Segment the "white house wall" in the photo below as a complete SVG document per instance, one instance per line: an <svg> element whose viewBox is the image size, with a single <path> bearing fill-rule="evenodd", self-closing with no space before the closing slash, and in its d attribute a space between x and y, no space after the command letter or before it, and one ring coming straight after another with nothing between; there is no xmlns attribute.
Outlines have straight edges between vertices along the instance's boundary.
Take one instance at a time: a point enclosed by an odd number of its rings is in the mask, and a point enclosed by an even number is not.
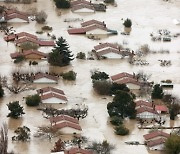
<svg viewBox="0 0 180 154"><path fill-rule="evenodd" d="M148 118L146 119L150 118L148 119L157 118L157 115L153 113L147 112L143 112L138 114L137 113L137 117L142 118Z"/></svg>
<svg viewBox="0 0 180 154"><path fill-rule="evenodd" d="M65 127L58 130L65 134L71 134L75 133L80 134L81 132L82 131L69 127Z"/></svg>
<svg viewBox="0 0 180 154"><path fill-rule="evenodd" d="M95 11L87 8L83 8L81 9L75 10L72 12L79 13L94 13Z"/></svg>
<svg viewBox="0 0 180 154"><path fill-rule="evenodd" d="M115 53L110 52L112 53L108 53L101 56L103 56L109 59L119 59L123 57L119 54Z"/></svg>
<svg viewBox="0 0 180 154"><path fill-rule="evenodd" d="M128 88L132 90L136 90L140 89L140 86L132 83L128 83L126 84Z"/></svg>
<svg viewBox="0 0 180 154"><path fill-rule="evenodd" d="M159 144L161 145L152 146L154 147L149 147L150 150L163 150L164 148L164 144Z"/></svg>
<svg viewBox="0 0 180 154"><path fill-rule="evenodd" d="M41 79L37 79L32 82L36 83L57 83L57 81L46 78L39 78Z"/></svg>
<svg viewBox="0 0 180 154"><path fill-rule="evenodd" d="M19 23L23 23L21 22L26 23L27 23L27 21L19 18L16 18L8 20L8 22Z"/></svg>
<svg viewBox="0 0 180 154"><path fill-rule="evenodd" d="M51 98L43 100L42 99L42 103L51 104L57 104L61 103L64 104L68 102L66 101L64 101L64 100L53 97L54 98Z"/></svg>
<svg viewBox="0 0 180 154"><path fill-rule="evenodd" d="M91 35L89 34L96 35L106 35L107 33L107 31L105 30L99 29L96 29L86 32L86 35Z"/></svg>

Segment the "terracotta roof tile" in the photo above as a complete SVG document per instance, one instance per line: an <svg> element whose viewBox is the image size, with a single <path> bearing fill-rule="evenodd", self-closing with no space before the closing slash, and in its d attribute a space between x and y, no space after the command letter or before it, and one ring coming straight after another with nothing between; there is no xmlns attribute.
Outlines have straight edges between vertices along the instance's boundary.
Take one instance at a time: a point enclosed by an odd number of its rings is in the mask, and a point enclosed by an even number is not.
<svg viewBox="0 0 180 154"><path fill-rule="evenodd" d="M137 114L143 113L144 112L148 112L156 114L158 114L153 108L145 107L141 107L137 109Z"/></svg>
<svg viewBox="0 0 180 154"><path fill-rule="evenodd" d="M36 80L42 78L46 78L56 81L58 81L58 77L53 76L45 73L39 73L35 75L34 80Z"/></svg>
<svg viewBox="0 0 180 154"><path fill-rule="evenodd" d="M143 136L145 140L150 140L154 138L160 136L158 137L163 137L167 138L171 135L162 131L154 131L148 134L144 135Z"/></svg>
<svg viewBox="0 0 180 154"><path fill-rule="evenodd" d="M70 28L72 29L68 29L68 33L71 34L85 34L86 32L84 28Z"/></svg>
<svg viewBox="0 0 180 154"><path fill-rule="evenodd" d="M146 102L148 101L139 100L134 103L136 103L136 107L139 106L145 106L153 108L151 107L153 107L152 103Z"/></svg>
<svg viewBox="0 0 180 154"><path fill-rule="evenodd" d="M53 93L49 93L47 94L41 95L41 100L44 100L55 97L56 98L66 101L67 101L67 98L63 95L61 95Z"/></svg>
<svg viewBox="0 0 180 154"><path fill-rule="evenodd" d="M100 29L106 31L108 30L106 27L101 25L96 24L91 26L85 27L84 28L86 32L96 29Z"/></svg>
<svg viewBox="0 0 180 154"><path fill-rule="evenodd" d="M74 11L79 10L85 8L95 11L94 7L92 5L82 4L84 3L81 4L72 6L72 9L70 10Z"/></svg>
<svg viewBox="0 0 180 154"><path fill-rule="evenodd" d="M96 20L92 19L94 20L91 20L81 23L81 26L84 27L89 26L94 24L98 24L99 25L104 26L104 22L103 22Z"/></svg>
<svg viewBox="0 0 180 154"><path fill-rule="evenodd" d="M26 32L19 32L21 33L13 34L9 35L5 37L4 38L5 41L14 41L17 36L18 38L19 39L25 37L32 38L37 40L37 36L34 35Z"/></svg>
<svg viewBox="0 0 180 154"><path fill-rule="evenodd" d="M124 72L111 76L111 78L113 81L123 78L127 77L132 78L133 78L135 77L131 74Z"/></svg>
<svg viewBox="0 0 180 154"><path fill-rule="evenodd" d="M94 153L90 150L82 149L76 148L72 148L68 150L65 150L64 153L67 154L92 154Z"/></svg>
<svg viewBox="0 0 180 154"><path fill-rule="evenodd" d="M56 123L62 121L67 121L77 124L79 124L79 121L76 119L70 116L66 115L61 115L54 117L50 117L49 119L51 123Z"/></svg>
<svg viewBox="0 0 180 154"><path fill-rule="evenodd" d="M118 49L109 48L107 49L106 49L96 52L98 56L103 56L109 53L115 53L121 55L121 51L117 50Z"/></svg>
<svg viewBox="0 0 180 154"><path fill-rule="evenodd" d="M19 14L9 14L11 15L6 15L5 19L7 20L7 21L12 19L17 18L21 19L27 22L29 22L28 16L26 16Z"/></svg>
<svg viewBox="0 0 180 154"><path fill-rule="evenodd" d="M147 146L150 147L156 146L162 144L164 144L166 140L167 139L161 138L147 142Z"/></svg>
<svg viewBox="0 0 180 154"><path fill-rule="evenodd" d="M118 45L110 43L100 43L99 45L95 46L94 47L95 50L97 50L109 47L112 48L119 50L119 49Z"/></svg>
<svg viewBox="0 0 180 154"><path fill-rule="evenodd" d="M64 91L56 88L50 87L47 87L39 89L38 88L37 92L39 95L41 91L44 93L48 92L52 92L53 94L53 92L58 93L62 95L65 95Z"/></svg>
<svg viewBox="0 0 180 154"><path fill-rule="evenodd" d="M158 110L164 112L168 112L168 108L164 105L155 105L155 110L157 111Z"/></svg>
<svg viewBox="0 0 180 154"><path fill-rule="evenodd" d="M120 80L114 81L115 83L122 84L126 84L131 83L137 85L141 86L140 85L140 84L136 79L128 77L125 77Z"/></svg>

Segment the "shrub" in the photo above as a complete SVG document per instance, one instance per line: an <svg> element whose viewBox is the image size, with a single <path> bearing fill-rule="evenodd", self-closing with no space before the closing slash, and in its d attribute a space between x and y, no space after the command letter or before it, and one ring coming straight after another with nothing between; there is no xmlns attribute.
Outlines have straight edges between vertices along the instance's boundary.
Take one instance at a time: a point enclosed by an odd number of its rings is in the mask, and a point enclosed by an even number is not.
<svg viewBox="0 0 180 154"><path fill-rule="evenodd" d="M145 44L141 46L140 49L144 54L146 54L150 53L151 50L150 49L148 45L149 44Z"/></svg>
<svg viewBox="0 0 180 154"><path fill-rule="evenodd" d="M112 116L110 121L112 125L118 126L122 124L123 124L122 118L121 118L117 116L113 116L113 118Z"/></svg>
<svg viewBox="0 0 180 154"><path fill-rule="evenodd" d="M68 71L70 72L60 74L62 75L63 79L68 80L76 80L76 75L78 74L73 71Z"/></svg>
<svg viewBox="0 0 180 154"><path fill-rule="evenodd" d="M102 80L98 80L100 81L95 80L93 83L93 87L96 92L101 95L110 95L111 88L111 84L112 85L110 81Z"/></svg>
<svg viewBox="0 0 180 154"><path fill-rule="evenodd" d="M130 89L125 85L127 84L122 84L112 83L111 92L111 94L116 94L117 91L120 90L127 92L130 92Z"/></svg>
<svg viewBox="0 0 180 154"><path fill-rule="evenodd" d="M24 42L26 43L22 43L20 47L24 50L37 49L39 46L37 44L29 42Z"/></svg>
<svg viewBox="0 0 180 154"><path fill-rule="evenodd" d="M18 63L23 61L25 58L24 56L21 56L17 57L14 61L14 63Z"/></svg>
<svg viewBox="0 0 180 154"><path fill-rule="evenodd" d="M32 65L38 65L38 62L34 61L33 60Z"/></svg>
<svg viewBox="0 0 180 154"><path fill-rule="evenodd" d="M76 58L81 59L86 59L86 57L85 53L81 52L77 53L77 54Z"/></svg>
<svg viewBox="0 0 180 154"><path fill-rule="evenodd" d="M56 7L59 8L67 8L65 9L70 8L70 1L68 0L54 0L55 2Z"/></svg>
<svg viewBox="0 0 180 154"><path fill-rule="evenodd" d="M120 126L115 127L115 133L116 135L120 135L124 136L129 134L129 129L128 129L122 125L118 125Z"/></svg>
<svg viewBox="0 0 180 154"><path fill-rule="evenodd" d="M109 79L109 75L104 72L96 71L92 73L94 74L91 75L91 79L94 80L104 80Z"/></svg>
<svg viewBox="0 0 180 154"><path fill-rule="evenodd" d="M124 22L123 25L128 28L130 28L132 25L132 21L131 20L127 18Z"/></svg>
<svg viewBox="0 0 180 154"><path fill-rule="evenodd" d="M43 34L45 32L41 31L36 31L37 34Z"/></svg>
<svg viewBox="0 0 180 154"><path fill-rule="evenodd" d="M41 99L39 95L38 94L34 94L36 95L33 95L26 97L26 104L29 106L38 106L41 101Z"/></svg>
<svg viewBox="0 0 180 154"><path fill-rule="evenodd" d="M111 3L111 4L115 2L115 0L104 0L105 3Z"/></svg>
<svg viewBox="0 0 180 154"><path fill-rule="evenodd" d="M39 24L44 23L45 23L45 22L47 18L47 14L43 11L39 12L36 14L36 19L37 23L41 23Z"/></svg>
<svg viewBox="0 0 180 154"><path fill-rule="evenodd" d="M4 91L1 84L0 85L0 98L4 96Z"/></svg>
<svg viewBox="0 0 180 154"><path fill-rule="evenodd" d="M52 27L48 26L44 26L40 29L45 30L52 30Z"/></svg>

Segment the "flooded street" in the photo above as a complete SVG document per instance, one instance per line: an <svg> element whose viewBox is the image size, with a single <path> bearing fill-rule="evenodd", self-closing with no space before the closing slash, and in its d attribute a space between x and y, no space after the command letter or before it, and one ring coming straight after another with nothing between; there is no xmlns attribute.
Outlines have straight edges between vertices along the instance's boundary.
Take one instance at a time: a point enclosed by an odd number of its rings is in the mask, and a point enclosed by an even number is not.
<svg viewBox="0 0 180 154"><path fill-rule="evenodd" d="M97 69L106 72L109 76L122 72L130 72L128 73L143 71L151 75L150 80L157 83L162 80L171 79L174 84L173 90L167 92L179 96L180 86L180 37L171 39L173 41L164 43L151 41L150 33L155 32L160 29L167 29L173 33L180 32L180 25L173 24L173 19L180 19L180 0L170 0L170 2L165 2L162 0L150 0L147 4L147 0L116 0L118 6L114 7L109 5L106 12L98 12L91 14L77 14L70 11L56 10L53 0L37 0L37 3L24 5L20 4L16 5L18 9L23 11L35 8L39 11L43 10L48 14L47 25L53 27L52 34L55 34L57 38L63 36L69 44L74 56L79 52L87 53L92 50L94 46L101 42L121 43L126 42L124 46L136 51L141 45L146 44L153 50L167 49L171 52L168 54L149 54L143 58L149 62L149 66L133 66L128 63L127 59L109 60L80 60L75 58L72 62L70 66L60 68L50 66L46 61L42 61L36 66L29 66L28 61L21 64L14 64L9 54L15 52L16 48L13 43L6 43L3 38L4 34L0 32L0 74L10 77L11 73L15 70L19 70L23 72L30 71L39 71L62 72L72 70L77 73L77 78L75 82L64 81L60 78L58 85L51 85L57 88L62 89L65 93L69 101L67 108L77 103L83 103L89 106L88 115L85 119L79 121L83 130L82 134L92 140L102 141L106 140L116 147L112 154L163 154L159 152L151 152L143 145L135 146L131 146L124 143L126 141L138 141L143 144L143 135L149 132L146 130L138 130L136 121L126 121L125 124L130 130L130 135L122 137L115 135L112 127L109 122L109 117L107 111L107 103L112 101L112 97L102 96L97 95L92 88L91 75L91 71ZM5 96L0 101L0 123L4 122L8 123L9 151L12 150L19 154L49 154L54 144L57 139L55 138L50 141L47 139L39 139L32 136L37 131L37 127L50 124L48 120L43 118L41 112L34 107L27 107L23 98L30 94L35 94L37 89L48 85L33 85L34 90L26 91L17 95L5 90ZM68 26L80 27L80 22L63 22L68 18L79 18L85 21L95 19L105 22L109 28L118 31L118 35L107 37L97 41L89 39L82 35L69 35L67 31ZM31 141L26 143L16 142L12 143L11 138L14 134L14 130L18 127L23 125L28 126L31 130ZM20 104L24 106L26 114L21 118L16 120L6 117L9 111L6 104L15 100L20 101ZM43 25L37 24L34 20L27 24L12 24L17 33L23 31L35 34L36 31L40 30ZM132 31L129 37L120 34L123 30L122 19L130 18L132 21ZM172 65L168 67L164 67L160 66L159 59L172 60ZM180 126L180 117L174 122L167 120L165 125L170 126ZM48 47L42 47L38 50L46 53L50 52L52 48ZM47 33L37 36L43 39L48 38ZM62 13L58 17L58 12ZM5 4L0 2L1 5Z"/></svg>

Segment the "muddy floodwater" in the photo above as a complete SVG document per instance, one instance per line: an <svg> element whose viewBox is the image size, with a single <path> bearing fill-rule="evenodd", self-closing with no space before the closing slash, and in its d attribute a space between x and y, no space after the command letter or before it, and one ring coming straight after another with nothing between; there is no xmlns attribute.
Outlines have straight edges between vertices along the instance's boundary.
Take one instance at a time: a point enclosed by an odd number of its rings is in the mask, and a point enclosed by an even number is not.
<svg viewBox="0 0 180 154"><path fill-rule="evenodd" d="M51 67L46 61L42 61L36 66L29 66L27 61L22 64L14 64L10 57L10 53L14 53L16 49L13 43L6 43L3 39L4 33L0 32L0 74L10 77L12 71L19 70L23 72L30 71L47 71L60 72L72 70L77 73L77 80L74 82L68 82L60 79L58 85L52 86L63 89L69 100L67 108L77 103L83 103L89 106L88 116L79 122L83 130L82 134L90 139L99 141L106 140L115 145L115 149L111 154L160 154L160 152L150 152L144 145L134 146L126 145L124 141L138 141L143 144L143 136L149 130L138 130L136 121L126 119L125 124L130 130L130 135L123 137L115 135L112 127L109 123L108 115L106 107L108 102L112 101L112 97L106 97L97 95L93 90L90 77L91 71L97 69L106 73L112 75L122 72L130 72L128 73L143 71L151 75L151 80L157 83L162 80L171 79L174 84L173 90L167 92L178 96L180 89L180 37L171 39L173 41L164 43L160 42L152 42L150 36L150 32L155 32L159 29L167 29L173 33L180 33L180 25L176 25L172 22L175 18L180 20L180 0L170 0L166 2L162 0L116 0L117 7L108 5L106 12L98 12L91 14L78 14L63 10L56 10L53 0L37 0L37 2L30 5L17 4L12 5L22 11L31 10L36 7L38 11L44 10L48 14L47 25L53 27L52 33L58 37L62 36L67 40L74 55L79 52L83 52L87 53L92 50L94 46L101 42L116 42L122 44L124 41L124 46L136 51L141 44L148 44L152 50L168 49L171 53L165 54L158 53L149 55L143 58L149 62L149 66L142 66L130 65L126 59L112 60L82 60L74 59L70 66L61 68L57 67ZM4 122L8 123L9 151L13 150L17 153L22 154L50 154L50 150L57 138L51 140L35 138L32 134L36 132L38 126L49 125L48 120L43 118L40 111L33 107L27 107L23 99L27 95L36 93L35 90L23 92L17 95L5 90L5 96L0 101L0 123ZM118 35L110 36L98 40L91 40L84 36L70 35L66 32L69 26L76 27L80 27L80 22L63 22L68 18L77 18L85 20L95 19L106 22L107 27L118 31ZM19 101L23 105L26 113L22 118L15 120L6 117L9 111L6 104L15 100ZM26 143L16 142L12 142L13 131L19 126L27 125L31 130L31 141ZM43 25L37 24L34 20L27 24L12 24L17 33L23 31L35 34L36 31L40 30ZM130 18L133 24L130 36L125 36L120 34L123 30L122 19ZM167 119L165 126L180 126L180 117L173 122ZM168 67L164 67L160 66L159 59L168 60L172 60L172 65ZM52 48L47 47L43 47L38 49L46 53L50 52ZM48 85L33 85L34 90L35 89L47 86ZM37 36L43 39L48 37L46 33ZM68 138L68 136L62 136L62 138ZM5 4L0 2L1 5ZM102 2L99 0L96 2Z"/></svg>

